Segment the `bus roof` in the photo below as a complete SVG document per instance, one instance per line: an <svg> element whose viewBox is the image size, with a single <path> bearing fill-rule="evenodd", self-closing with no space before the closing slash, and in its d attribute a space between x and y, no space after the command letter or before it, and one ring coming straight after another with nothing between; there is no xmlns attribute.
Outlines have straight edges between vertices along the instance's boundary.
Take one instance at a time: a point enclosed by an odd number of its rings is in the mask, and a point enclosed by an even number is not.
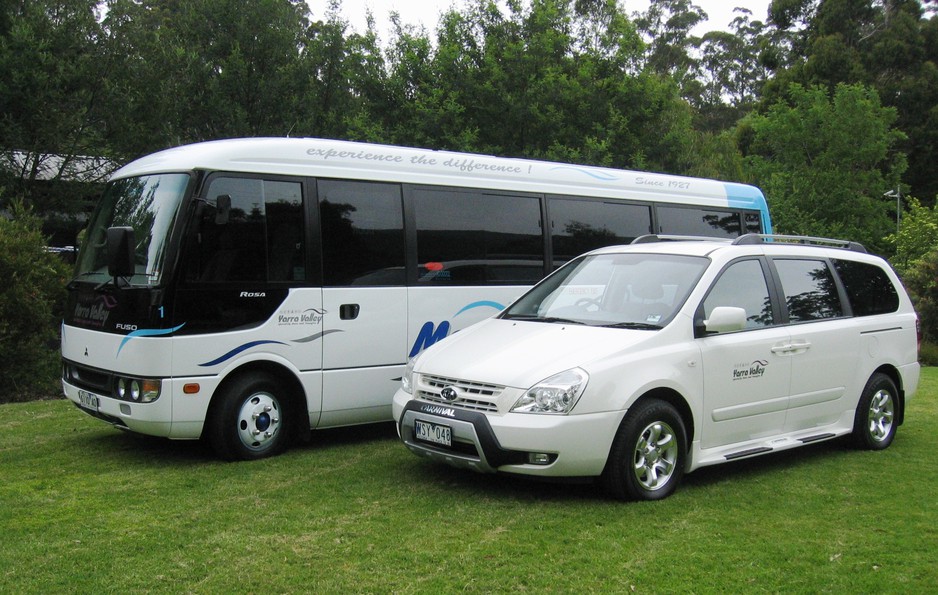
<svg viewBox="0 0 938 595"><path fill-rule="evenodd" d="M247 138L203 142L164 150L135 160L116 171L112 179L159 173L202 170L368 180L554 194L592 196L648 201L668 202L715 207L757 209L768 215L763 193L754 186L707 179L552 162L313 138Z"/></svg>

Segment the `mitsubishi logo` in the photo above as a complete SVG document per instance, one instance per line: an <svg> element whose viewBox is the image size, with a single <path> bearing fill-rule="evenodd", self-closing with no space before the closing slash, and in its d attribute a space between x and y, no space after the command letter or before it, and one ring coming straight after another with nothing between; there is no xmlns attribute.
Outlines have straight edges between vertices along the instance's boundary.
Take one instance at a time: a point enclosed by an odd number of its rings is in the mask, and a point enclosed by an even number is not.
<svg viewBox="0 0 938 595"><path fill-rule="evenodd" d="M455 401L458 397L458 392L454 387L450 386L446 386L441 390L440 397L445 401L450 402Z"/></svg>

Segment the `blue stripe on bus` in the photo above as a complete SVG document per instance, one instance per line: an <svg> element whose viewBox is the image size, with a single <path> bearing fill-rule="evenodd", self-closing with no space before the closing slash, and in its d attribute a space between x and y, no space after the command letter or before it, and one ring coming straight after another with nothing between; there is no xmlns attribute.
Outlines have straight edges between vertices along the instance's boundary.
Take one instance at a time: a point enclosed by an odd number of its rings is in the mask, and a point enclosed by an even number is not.
<svg viewBox="0 0 938 595"><path fill-rule="evenodd" d="M173 328L167 329L142 329L131 332L122 340L117 351L117 356L119 354L127 342L133 338L142 337L163 336L171 334L182 328L186 324L184 323Z"/></svg>
<svg viewBox="0 0 938 595"><path fill-rule="evenodd" d="M204 363L198 365L201 367L210 367L226 361L246 350L261 345L267 344L286 345L286 343L270 340L259 340L246 343L234 349L214 360Z"/></svg>

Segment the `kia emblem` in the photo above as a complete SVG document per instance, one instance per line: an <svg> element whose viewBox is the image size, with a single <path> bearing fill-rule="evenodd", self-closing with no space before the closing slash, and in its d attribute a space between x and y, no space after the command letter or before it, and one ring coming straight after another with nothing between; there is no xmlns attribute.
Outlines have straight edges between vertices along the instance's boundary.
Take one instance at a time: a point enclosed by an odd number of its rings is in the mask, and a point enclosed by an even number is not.
<svg viewBox="0 0 938 595"><path fill-rule="evenodd" d="M444 401L451 402L457 400L458 394L455 388L451 386L447 386L442 389L440 396Z"/></svg>

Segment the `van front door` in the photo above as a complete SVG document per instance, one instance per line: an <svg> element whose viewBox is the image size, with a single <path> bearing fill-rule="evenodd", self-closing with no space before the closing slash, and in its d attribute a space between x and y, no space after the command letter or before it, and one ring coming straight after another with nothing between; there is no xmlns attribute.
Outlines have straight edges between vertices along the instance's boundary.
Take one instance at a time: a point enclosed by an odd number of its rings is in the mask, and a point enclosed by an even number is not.
<svg viewBox="0 0 938 595"><path fill-rule="evenodd" d="M778 326L777 309L770 297L766 281L764 261L754 258L732 262L714 284L702 306L702 316L705 320L717 306L743 307L747 314L746 329L708 336L698 340L705 377L701 435L701 448L705 449L754 441L780 433L785 423L791 379L792 359L786 350L790 341L788 327Z"/></svg>

